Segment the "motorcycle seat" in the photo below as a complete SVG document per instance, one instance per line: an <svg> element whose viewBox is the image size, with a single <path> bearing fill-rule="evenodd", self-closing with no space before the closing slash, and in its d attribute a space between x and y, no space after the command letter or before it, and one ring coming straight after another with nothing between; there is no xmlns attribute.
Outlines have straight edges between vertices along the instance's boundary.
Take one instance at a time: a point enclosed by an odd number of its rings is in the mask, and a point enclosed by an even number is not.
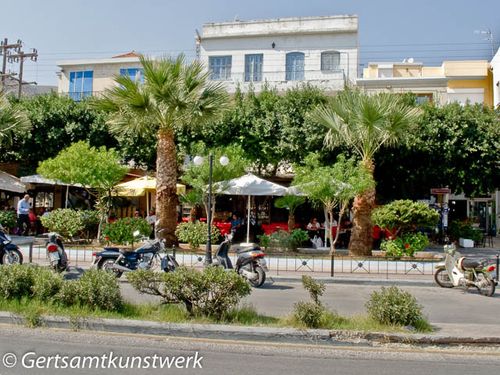
<svg viewBox="0 0 500 375"><path fill-rule="evenodd" d="M464 270L467 269L474 269L481 268L483 265L483 260L479 261L475 259L462 258L461 266Z"/></svg>
<svg viewBox="0 0 500 375"><path fill-rule="evenodd" d="M252 251L261 250L259 246L255 245L253 246L238 247L236 248L236 252L237 254L241 254L243 253Z"/></svg>
<svg viewBox="0 0 500 375"><path fill-rule="evenodd" d="M116 247L104 247L103 249L106 251L114 251L118 252L120 249Z"/></svg>

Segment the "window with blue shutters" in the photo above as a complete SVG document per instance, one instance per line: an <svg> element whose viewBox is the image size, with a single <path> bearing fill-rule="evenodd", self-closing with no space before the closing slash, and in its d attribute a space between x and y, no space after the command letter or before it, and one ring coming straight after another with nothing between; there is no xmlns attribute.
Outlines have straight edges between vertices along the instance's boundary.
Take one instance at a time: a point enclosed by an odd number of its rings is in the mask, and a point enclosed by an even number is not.
<svg viewBox="0 0 500 375"><path fill-rule="evenodd" d="M249 54L245 56L245 82L257 82L262 81L263 59L263 54Z"/></svg>
<svg viewBox="0 0 500 375"><path fill-rule="evenodd" d="M120 75L123 76L128 76L131 80L141 82L139 83L144 83L144 78L143 69L139 68L124 68L120 69Z"/></svg>
<svg viewBox="0 0 500 375"><path fill-rule="evenodd" d="M231 74L232 56L209 56L209 64L210 80L228 80L231 78Z"/></svg>
<svg viewBox="0 0 500 375"><path fill-rule="evenodd" d="M93 85L93 71L75 71L70 73L69 91L69 95L74 101L79 101L83 99L92 95Z"/></svg>
<svg viewBox="0 0 500 375"><path fill-rule="evenodd" d="M287 53L286 58L286 81L304 80L304 53L300 52L290 52L292 53Z"/></svg>

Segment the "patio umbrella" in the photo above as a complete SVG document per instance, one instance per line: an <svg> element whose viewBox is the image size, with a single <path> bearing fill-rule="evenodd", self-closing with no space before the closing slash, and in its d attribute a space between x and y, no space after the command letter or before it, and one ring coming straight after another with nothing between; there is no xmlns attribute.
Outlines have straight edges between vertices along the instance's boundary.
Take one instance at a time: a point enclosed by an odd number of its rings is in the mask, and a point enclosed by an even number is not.
<svg viewBox="0 0 500 375"><path fill-rule="evenodd" d="M118 190L117 195L120 196L133 197L137 197L147 195L147 211L149 215L149 194L156 191L156 178L147 176L145 176L133 180L116 185L116 187ZM177 194L185 193L185 185L180 184L176 184L177 190Z"/></svg>
<svg viewBox="0 0 500 375"><path fill-rule="evenodd" d="M282 196L287 194L288 189L278 184L265 180L254 175L254 174L249 173L245 175L231 180L221 182L214 184L215 190L221 194L230 195L244 195L248 197L247 206L247 245L249 242L250 220L250 196Z"/></svg>

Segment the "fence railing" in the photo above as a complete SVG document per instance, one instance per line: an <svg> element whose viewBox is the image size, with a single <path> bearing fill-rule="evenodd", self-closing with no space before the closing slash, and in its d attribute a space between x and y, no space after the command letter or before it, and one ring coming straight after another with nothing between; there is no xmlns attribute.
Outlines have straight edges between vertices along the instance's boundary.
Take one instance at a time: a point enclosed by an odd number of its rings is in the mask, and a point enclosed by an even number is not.
<svg viewBox="0 0 500 375"><path fill-rule="evenodd" d="M344 255L337 255L333 257L322 255L294 254L276 254L266 255L267 264L271 274L278 275L288 273L318 273L333 276L343 274L357 274L361 276L372 274L389 276L394 275L433 275L436 263L440 260L434 259L396 259L388 257L360 257ZM101 247L86 245L67 245L66 250L71 266L89 266L94 259L92 253L102 251ZM189 251L177 250L174 255L179 263L190 267L203 267L205 258L204 254ZM36 244L31 247L31 260L35 263L45 263L47 259L45 246ZM28 246L20 246L27 261L30 251ZM236 254L230 254L231 261L235 264L237 258Z"/></svg>

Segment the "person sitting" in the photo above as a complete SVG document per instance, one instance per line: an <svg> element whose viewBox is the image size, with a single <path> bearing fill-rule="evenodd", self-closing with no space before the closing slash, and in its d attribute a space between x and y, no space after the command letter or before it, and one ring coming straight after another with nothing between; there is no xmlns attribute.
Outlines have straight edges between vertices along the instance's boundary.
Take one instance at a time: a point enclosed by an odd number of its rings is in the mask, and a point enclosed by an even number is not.
<svg viewBox="0 0 500 375"><path fill-rule="evenodd" d="M231 221L231 232L233 235L233 241L238 240L239 240L242 235L242 230L243 222L238 216L236 213L233 213Z"/></svg>
<svg viewBox="0 0 500 375"><path fill-rule="evenodd" d="M310 232L315 232L312 234L318 234L320 229L321 229L321 225L315 217L311 219L307 226L307 230Z"/></svg>

